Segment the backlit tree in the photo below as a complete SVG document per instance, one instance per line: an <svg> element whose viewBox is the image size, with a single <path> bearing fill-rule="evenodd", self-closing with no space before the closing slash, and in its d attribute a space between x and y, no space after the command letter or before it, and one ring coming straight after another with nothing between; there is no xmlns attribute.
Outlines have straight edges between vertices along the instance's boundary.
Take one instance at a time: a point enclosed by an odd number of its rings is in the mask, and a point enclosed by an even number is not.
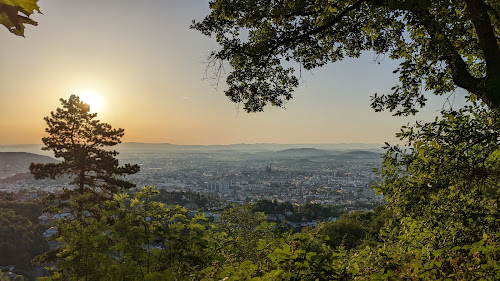
<svg viewBox="0 0 500 281"><path fill-rule="evenodd" d="M75 177L71 183L77 186L77 190L79 194L89 193L110 198L115 193L134 186L135 185L125 180L123 176L139 172L139 166L127 164L120 166L116 156L119 152L105 148L119 144L124 134L124 129L115 129L109 124L100 122L96 117L98 113L89 113L90 106L82 102L78 96L72 95L68 100L60 99L62 106L45 118L47 125L46 131L49 135L41 139L45 146L41 150L53 151L55 157L64 159L61 163L38 164L31 163L30 170L36 179L54 178L67 175Z"/></svg>

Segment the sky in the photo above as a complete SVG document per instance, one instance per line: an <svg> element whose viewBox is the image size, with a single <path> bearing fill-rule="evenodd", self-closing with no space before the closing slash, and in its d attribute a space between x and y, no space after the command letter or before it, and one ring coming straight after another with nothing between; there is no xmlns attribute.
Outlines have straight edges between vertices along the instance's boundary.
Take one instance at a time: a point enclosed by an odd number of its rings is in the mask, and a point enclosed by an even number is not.
<svg viewBox="0 0 500 281"><path fill-rule="evenodd" d="M24 38L15 36L0 25L0 130L0 145L41 143L46 123L42 120L60 105L59 98L68 98L71 94L84 95L91 93L100 97L101 105L95 108L100 120L125 130L124 142L138 142L184 144L289 143L372 143L397 142L395 135L401 126L419 119L427 120L434 117L446 105L446 97L430 97L428 106L414 118L393 117L389 112L376 113L370 107L370 96L375 93L388 94L399 78L392 73L398 63L384 57L379 64L370 53L363 54L359 59L348 59L302 74L303 82L284 109L267 107L264 112L248 114L239 106L230 102L224 95L224 80L215 88L213 81L206 80L206 58L209 52L218 48L216 41L188 28L192 20L201 20L209 13L208 0L151 0L147 1L73 0L39 0L42 13L31 17L38 22L38 26L27 26ZM457 91L454 104L463 103L463 92Z"/></svg>

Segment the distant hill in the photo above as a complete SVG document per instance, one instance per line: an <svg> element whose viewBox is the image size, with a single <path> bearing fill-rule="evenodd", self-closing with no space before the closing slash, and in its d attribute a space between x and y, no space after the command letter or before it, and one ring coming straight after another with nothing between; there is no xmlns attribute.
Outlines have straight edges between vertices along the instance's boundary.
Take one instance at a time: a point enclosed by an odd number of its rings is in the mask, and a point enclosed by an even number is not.
<svg viewBox="0 0 500 281"><path fill-rule="evenodd" d="M29 172L29 165L32 163L40 163L44 164L49 163L56 163L61 162L51 157L47 156L30 153L24 152L0 152L0 179L12 176L18 174L25 173Z"/></svg>
<svg viewBox="0 0 500 281"><path fill-rule="evenodd" d="M144 143L129 142L120 144L112 148L120 152L159 152L163 151L174 152L215 152L225 150L231 150L237 152L254 152L277 151L291 149L314 148L320 150L348 150L361 149L366 150L379 149L383 146L380 144L360 144L356 143L348 144L285 144L267 143L245 144L213 145L179 145L167 143Z"/></svg>
<svg viewBox="0 0 500 281"><path fill-rule="evenodd" d="M348 151L343 154L346 155L350 155L367 156L378 156L382 155L381 153L372 151L362 150L354 150L352 151Z"/></svg>
<svg viewBox="0 0 500 281"><path fill-rule="evenodd" d="M292 149L287 149L275 152L275 154L280 156L295 157L302 157L321 156L331 154L327 151L321 150L314 148L290 148Z"/></svg>
<svg viewBox="0 0 500 281"><path fill-rule="evenodd" d="M320 150L381 150L382 144L343 143L329 144L289 144L267 143L244 144L214 145L179 145L167 143L148 143L126 142L110 148L121 153L130 154L155 154L165 152L181 153L202 152L208 152L212 153L224 150L231 150L236 153L247 152L251 153L280 151L290 149L313 148ZM21 144L19 145L0 145L0 152L4 151L15 152L27 152L51 156L54 154L49 151L42 151L43 144Z"/></svg>
<svg viewBox="0 0 500 281"><path fill-rule="evenodd" d="M353 150L351 151L347 151L340 154L336 155L336 158L353 159L370 159L381 160L381 157L385 154L381 152L362 150Z"/></svg>
<svg viewBox="0 0 500 281"><path fill-rule="evenodd" d="M43 146L43 144L20 144L16 145L0 145L0 152L26 152L35 154L40 155L52 156L53 158L53 153L54 152L41 150Z"/></svg>
<svg viewBox="0 0 500 281"><path fill-rule="evenodd" d="M28 167L32 163L40 163L44 164L49 163L56 163L61 162L51 157L47 156L30 153L24 152L0 152L0 167L8 165L11 166L18 166L22 167L23 166Z"/></svg>

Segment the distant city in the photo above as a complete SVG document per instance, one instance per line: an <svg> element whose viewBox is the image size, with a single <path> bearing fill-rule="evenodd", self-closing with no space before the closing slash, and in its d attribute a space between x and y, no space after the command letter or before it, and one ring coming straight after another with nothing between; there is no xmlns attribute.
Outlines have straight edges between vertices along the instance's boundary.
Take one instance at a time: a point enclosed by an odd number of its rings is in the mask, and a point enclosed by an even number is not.
<svg viewBox="0 0 500 281"><path fill-rule="evenodd" d="M170 191L192 192L217 197L229 203L242 203L255 202L262 199L299 204L313 203L322 204L334 204L348 206L366 206L380 204L383 200L383 195L377 195L370 187L378 177L372 170L379 167L383 153L380 145L358 144L293 145L271 144L250 144L203 146L184 146L165 144L124 143L115 148L119 153L120 164L128 163L140 165L142 171L127 178L139 187L153 185L161 190ZM0 146L0 191L13 193L22 190L31 191L56 192L68 187L69 178L53 180L35 180L29 172L28 165L32 162L45 163L58 161L40 150L41 145L20 145L16 146Z"/></svg>

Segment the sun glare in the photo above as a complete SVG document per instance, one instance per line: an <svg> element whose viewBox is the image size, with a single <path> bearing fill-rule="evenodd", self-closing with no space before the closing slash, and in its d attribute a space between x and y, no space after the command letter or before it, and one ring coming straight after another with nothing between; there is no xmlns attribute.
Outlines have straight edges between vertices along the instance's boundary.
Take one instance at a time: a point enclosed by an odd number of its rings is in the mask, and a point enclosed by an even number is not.
<svg viewBox="0 0 500 281"><path fill-rule="evenodd" d="M95 92L91 91L83 91L79 93L80 100L86 103L90 106L90 111L93 112L100 112L103 108L104 104L104 100L103 99L100 95Z"/></svg>

